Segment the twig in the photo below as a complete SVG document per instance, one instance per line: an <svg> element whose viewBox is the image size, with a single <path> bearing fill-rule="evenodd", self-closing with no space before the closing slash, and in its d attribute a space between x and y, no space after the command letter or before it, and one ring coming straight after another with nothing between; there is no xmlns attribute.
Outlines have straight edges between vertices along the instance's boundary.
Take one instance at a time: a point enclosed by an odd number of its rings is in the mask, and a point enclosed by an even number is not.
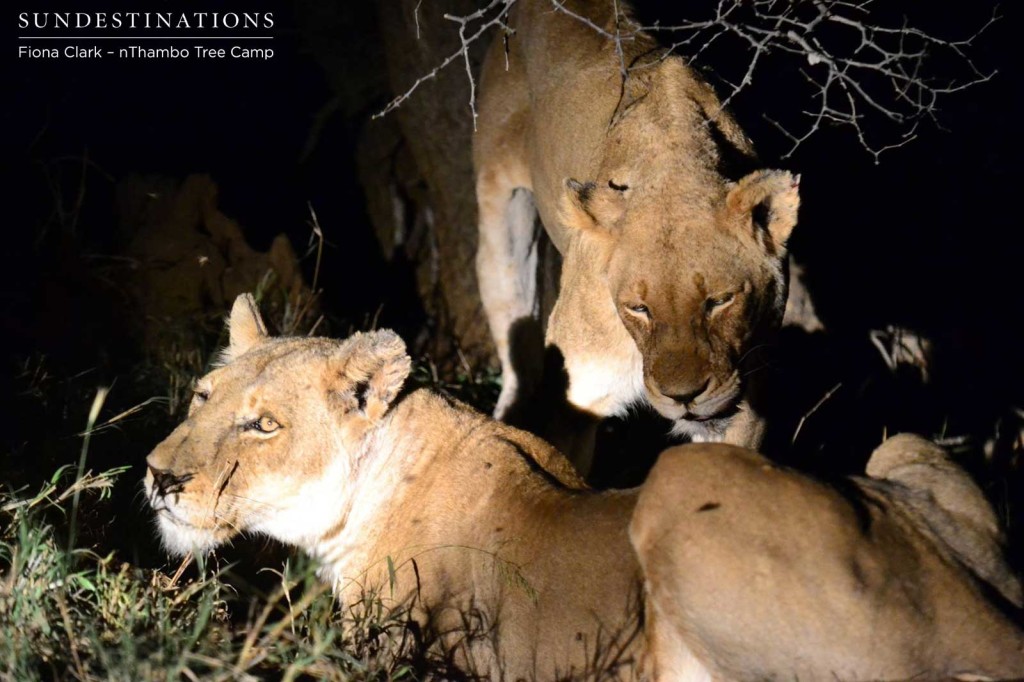
<svg viewBox="0 0 1024 682"><path fill-rule="evenodd" d="M181 576L188 567L193 562L194 558L193 552L189 551L181 562L175 573L168 584L168 589L175 587Z"/></svg>
<svg viewBox="0 0 1024 682"><path fill-rule="evenodd" d="M794 444L798 437L806 420L810 417L843 385L841 381L834 386L807 412L801 417L791 440L791 444Z"/></svg>
<svg viewBox="0 0 1024 682"><path fill-rule="evenodd" d="M469 57L469 47L495 26L505 27L505 18L516 0L492 0L487 6L471 14L464 16L444 15L445 19L459 24L460 48L444 59L441 64L428 73L420 77L402 94L395 98L379 112L373 115L373 120L382 117L400 106L425 82L433 79L445 68L457 59L463 58L471 87L470 106L475 128L477 114L475 104L475 83L470 66ZM466 35L467 27L478 20L484 22L470 35ZM500 5L500 10L492 17L484 21L488 13ZM416 15L418 27L418 12Z"/></svg>

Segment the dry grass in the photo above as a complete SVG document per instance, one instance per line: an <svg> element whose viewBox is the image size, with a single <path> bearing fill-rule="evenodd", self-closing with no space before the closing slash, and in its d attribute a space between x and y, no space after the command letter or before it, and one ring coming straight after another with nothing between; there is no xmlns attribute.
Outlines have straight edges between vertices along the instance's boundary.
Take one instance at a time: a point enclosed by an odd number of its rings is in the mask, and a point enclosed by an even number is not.
<svg viewBox="0 0 1024 682"><path fill-rule="evenodd" d="M0 500L0 657L0 678L15 680L54 679L104 680L171 679L295 679L302 676L331 680L391 680L427 675L402 611L388 611L379 600L368 594L362 605L343 611L337 607L328 590L315 579L311 563L287 561L277 576L278 586L268 595L235 591L228 567L203 566L184 582L160 570L137 568L111 554L101 555L84 546L66 547L67 527L61 522L70 518L75 498L83 505L102 506L124 469L75 477L70 467L64 467L34 495L4 495Z"/></svg>
<svg viewBox="0 0 1024 682"><path fill-rule="evenodd" d="M136 374L147 379L97 389L93 373L62 379L43 356L25 360L19 369L16 400L46 408L22 425L27 442L19 452L5 453L11 481L36 481L15 491L0 489L0 680L73 679L81 680L274 679L379 680L450 678L453 672L446 661L429 653L421 632L410 626L405 610L388 608L373 594L364 595L363 602L342 610L315 575L316 565L303 557L291 556L280 562L247 556L246 567L233 565L222 556L160 566L167 558L153 546L149 515L138 495L142 456L179 418L195 377L206 371L214 351L181 347L179 352L162 355L163 366L144 359ZM480 404L492 402L498 388L494 376L467 371L454 382L441 381L430 362L419 365L414 381ZM111 519L134 515L140 538L112 538L118 531ZM280 329L310 315L286 306L270 323ZM221 330L211 331L202 348L213 349L224 343ZM39 483L48 461L60 463ZM256 581L248 566L264 566ZM135 464L108 467L111 462Z"/></svg>

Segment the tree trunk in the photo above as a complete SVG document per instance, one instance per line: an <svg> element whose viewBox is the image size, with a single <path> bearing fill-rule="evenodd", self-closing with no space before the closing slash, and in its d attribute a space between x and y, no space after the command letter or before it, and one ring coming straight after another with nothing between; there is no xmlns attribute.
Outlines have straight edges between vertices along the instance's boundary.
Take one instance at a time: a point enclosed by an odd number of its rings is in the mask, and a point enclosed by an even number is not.
<svg viewBox="0 0 1024 682"><path fill-rule="evenodd" d="M427 347L435 358L454 358L453 343L473 367L493 362L494 350L479 298L474 262L477 242L475 193L471 159L472 133L469 80L461 59L425 83L395 111L367 126L359 165L370 196L370 213L387 256L394 257L399 249L416 267L419 292L429 315L435 320ZM417 78L431 71L460 47L457 26L442 17L446 13L464 16L478 9L473 0L453 0L441 3L421 3L417 0L403 0L377 4L391 92L404 93ZM473 43L468 54L475 79L489 39ZM381 152L391 147L391 164L380 164Z"/></svg>

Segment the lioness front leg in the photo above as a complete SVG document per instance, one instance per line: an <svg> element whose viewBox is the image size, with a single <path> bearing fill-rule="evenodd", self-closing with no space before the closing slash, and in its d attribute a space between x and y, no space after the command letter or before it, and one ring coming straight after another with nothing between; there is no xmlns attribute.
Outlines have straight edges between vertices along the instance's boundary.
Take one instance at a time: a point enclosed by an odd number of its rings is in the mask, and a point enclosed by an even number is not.
<svg viewBox="0 0 1024 682"><path fill-rule="evenodd" d="M536 285L538 235L537 214L530 190L514 187L503 173L485 170L478 174L477 189L479 212L479 243L476 262L478 280L482 302L495 343L502 370L502 389L493 414L497 419L507 419L532 392L539 381L542 370L543 336L539 319L539 299Z"/></svg>

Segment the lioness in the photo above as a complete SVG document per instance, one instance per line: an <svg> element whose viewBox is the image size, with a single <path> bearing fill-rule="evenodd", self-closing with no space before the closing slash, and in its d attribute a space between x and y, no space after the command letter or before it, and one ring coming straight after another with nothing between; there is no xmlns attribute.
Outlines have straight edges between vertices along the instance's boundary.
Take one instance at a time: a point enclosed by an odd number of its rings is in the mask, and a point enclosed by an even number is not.
<svg viewBox="0 0 1024 682"><path fill-rule="evenodd" d="M629 12L624 3L610 0L519 0L510 12L509 31L495 39L483 65L477 130L473 148L479 215L478 276L481 296L501 362L503 385L494 415L500 419L536 390L541 374L536 214L564 259L559 294L547 324L545 344L563 361L568 386L561 390L572 409L597 418L623 414L631 403L645 399L693 440L724 441L756 448L763 437L763 422L749 401L750 351L768 340L782 318L786 296L786 242L797 221L798 180L788 172L757 169L751 144L709 87L681 58L667 54L648 34L630 32L621 43L621 55L610 35L629 26L612 11ZM573 434L558 428L577 421L560 417L546 433L585 473L590 465L594 419ZM546 372L544 382L564 381L559 372Z"/></svg>
<svg viewBox="0 0 1024 682"><path fill-rule="evenodd" d="M646 630L652 675L657 679L686 679L694 674L732 680L1024 679L1024 634L1008 615L1022 606L1021 583L1002 558L1002 538L995 514L977 486L939 447L914 435L891 437L874 452L867 466L868 478L852 478L845 490L832 488L782 468L749 451L724 444L664 452L643 488L629 531L646 577Z"/></svg>
<svg viewBox="0 0 1024 682"><path fill-rule="evenodd" d="M419 622L454 650L455 660L471 672L494 679L633 678L638 647L641 580L626 531L636 492L589 493L564 458L542 441L425 390L398 397L411 365L403 342L391 331L358 334L344 341L315 338L269 338L250 295L236 300L230 318L230 342L222 365L198 381L188 418L149 455L145 486L165 545L172 553L205 552L243 531L259 532L300 547L323 562L322 576L346 604L358 602L362 592L380 587L385 603L410 606ZM389 582L389 561L396 569L393 592Z"/></svg>
<svg viewBox="0 0 1024 682"><path fill-rule="evenodd" d="M399 394L411 366L403 342L389 331L358 334L344 341L315 338L269 338L250 295L234 302L223 365L198 381L187 419L149 455L145 487L166 548L177 554L208 551L242 532L257 532L299 546L323 562L322 575L346 606L378 588L384 602L403 605L469 672L494 679L636 678L642 670L691 679L819 676L827 670L862 677L1020 672L1020 633L985 599L982 580L1018 604L1021 586L1001 561L992 510L961 471L923 443L906 454L891 440L870 460L869 473L886 480L854 482L844 494L773 466L749 451L720 444L694 444L665 452L643 491L597 492L587 490L566 459L540 440L424 390ZM646 572L648 610L642 615L643 573L630 544L629 531ZM654 657L650 669L644 655L649 642Z"/></svg>

